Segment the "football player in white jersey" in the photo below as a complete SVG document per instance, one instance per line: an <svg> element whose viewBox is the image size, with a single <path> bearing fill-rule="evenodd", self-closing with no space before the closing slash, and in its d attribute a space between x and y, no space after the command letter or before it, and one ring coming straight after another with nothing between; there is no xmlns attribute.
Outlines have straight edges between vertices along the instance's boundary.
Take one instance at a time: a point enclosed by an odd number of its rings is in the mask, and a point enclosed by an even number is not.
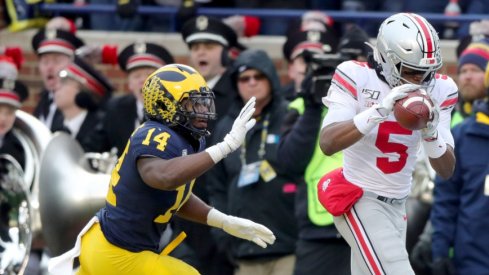
<svg viewBox="0 0 489 275"><path fill-rule="evenodd" d="M450 131L450 114L457 101L457 86L450 77L436 73L442 66L438 35L426 19L416 14L408 13L400 13L387 18L380 27L373 55L368 62L346 61L337 67L328 96L322 99L329 111L323 122L323 126L320 136L320 147L327 156L343 150L344 156L342 179L363 189L363 195L350 210L334 219L336 227L352 248L352 274L413 274L405 246L407 220L405 202L410 190L412 173L414 169L418 149L423 146L435 171L443 178L448 178L452 175L455 163L453 138ZM433 112L433 118L425 129L414 131L403 128L396 120L392 112L395 101L404 97L410 92L421 88L425 89L436 106Z"/></svg>

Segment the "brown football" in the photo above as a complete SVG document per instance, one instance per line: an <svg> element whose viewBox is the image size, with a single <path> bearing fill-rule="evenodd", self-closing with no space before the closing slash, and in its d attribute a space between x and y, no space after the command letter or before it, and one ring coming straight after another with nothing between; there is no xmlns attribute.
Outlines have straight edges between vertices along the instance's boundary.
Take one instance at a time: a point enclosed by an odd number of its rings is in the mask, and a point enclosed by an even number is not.
<svg viewBox="0 0 489 275"><path fill-rule="evenodd" d="M407 129L414 130L418 130L422 129L426 127L428 122L433 118L432 113L434 108L434 104L424 90L415 90L417 91L410 92L407 97L401 99L397 101L394 105L394 115L396 119L400 125Z"/></svg>

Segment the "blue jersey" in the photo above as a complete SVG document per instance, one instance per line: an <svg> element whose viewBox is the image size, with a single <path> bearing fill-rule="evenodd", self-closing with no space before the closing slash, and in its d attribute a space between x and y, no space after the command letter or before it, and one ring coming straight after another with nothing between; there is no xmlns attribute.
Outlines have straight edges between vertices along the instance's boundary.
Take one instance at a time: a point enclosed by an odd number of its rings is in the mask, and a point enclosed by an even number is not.
<svg viewBox="0 0 489 275"><path fill-rule="evenodd" d="M97 213L103 233L110 243L130 251L137 252L144 250L148 250L158 253L162 250L158 246L162 232L174 214L190 197L194 181L186 183L175 190L169 191L155 189L144 183L137 169L137 159L144 156L152 156L164 159L171 159L196 152L190 143L179 134L167 126L153 121L148 121L135 130L128 142L124 151L112 172L109 189L106 199L106 206ZM205 148L205 140L201 138L199 152Z"/></svg>

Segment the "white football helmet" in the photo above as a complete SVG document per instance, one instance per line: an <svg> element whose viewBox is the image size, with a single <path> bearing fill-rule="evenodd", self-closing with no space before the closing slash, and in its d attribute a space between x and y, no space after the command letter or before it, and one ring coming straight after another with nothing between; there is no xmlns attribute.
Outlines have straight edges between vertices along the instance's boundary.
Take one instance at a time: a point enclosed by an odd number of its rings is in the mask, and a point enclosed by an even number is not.
<svg viewBox="0 0 489 275"><path fill-rule="evenodd" d="M381 24L377 38L376 47L374 50L374 59L382 66L382 73L391 88L398 86L402 84L401 79L406 82L410 82L401 77L403 68L409 68L413 70L424 72L423 85L428 86L433 86L434 76L437 70L442 67L442 60L439 43L439 38L435 30L427 20L421 16L413 13L399 13L389 17Z"/></svg>

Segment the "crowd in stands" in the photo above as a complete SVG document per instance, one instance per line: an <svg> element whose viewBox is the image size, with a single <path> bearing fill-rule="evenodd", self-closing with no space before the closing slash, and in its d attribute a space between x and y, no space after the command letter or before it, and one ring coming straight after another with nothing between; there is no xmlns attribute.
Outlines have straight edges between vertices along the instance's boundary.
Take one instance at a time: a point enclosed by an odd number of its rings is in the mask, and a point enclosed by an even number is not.
<svg viewBox="0 0 489 275"><path fill-rule="evenodd" d="M180 31L185 21L197 15L198 7L208 8L265 9L290 10L323 10L353 12L371 11L428 13L452 16L463 14L486 14L489 10L488 6L484 0L449 0L419 1L397 0L390 1L382 0L365 1L361 0L351 0L333 1L329 0L289 1L231 1L173 0L131 0L122 2L113 0L95 0L91 1L77 0L72 3L79 6L90 4L112 5L116 7L115 13L102 13L94 12L77 16L71 13L64 15L70 19L77 28L91 30L130 31L161 32L169 32ZM38 2L6 0L6 9L10 13L5 13L10 29L17 31L32 27L41 27L53 16L48 13L39 12ZM238 35L243 35L249 36L254 34L273 35L284 35L287 31L290 21L299 20L295 18L275 16L271 17L263 16L256 17L240 15L228 20L239 28ZM460 23L447 21L434 24L435 29L439 32L441 38L448 39L458 39L468 35L470 22L464 22ZM155 14L144 15L138 13L138 6L168 7L177 9L174 14L169 13L162 16ZM370 36L375 37L380 22L370 20L358 19L351 22L362 26ZM63 15L63 12L58 12L57 15ZM336 28L342 28L337 23Z"/></svg>
<svg viewBox="0 0 489 275"><path fill-rule="evenodd" d="M239 111L252 96L256 97L255 126L248 134L243 145L196 181L193 191L204 201L225 213L248 218L271 229L277 238L275 244L263 249L250 242L225 235L219 230L177 219L171 222L168 229L171 233L185 231L189 237L172 255L189 263L203 274L350 274L350 248L334 226L332 215L318 205L316 184L325 173L342 165L342 151L327 157L319 150L318 137L327 109L321 101L331 82L336 66L347 59L365 63L373 50L365 43L378 32L378 24L336 23L326 14L318 11L308 12L296 20L272 19L238 15L224 18L195 15L196 7L214 7L365 11L383 10L394 13L402 11L444 13L487 13L489 6L475 0L391 1L364 1L354 0L332 1L163 1L128 1L120 7L122 1L98 0L89 3L118 5L116 14L101 16L95 14L79 17L54 17L32 37L32 46L38 58L38 68L43 84L43 90L33 114L53 132L62 131L72 136L86 152L114 152L121 155L132 132L144 122L142 90L144 82L157 68L175 62L174 56L165 46L143 41L135 41L129 45L87 45L77 35L77 29L131 31L170 31L175 21L166 17L137 15L137 5L157 5L178 7L177 28L189 50L188 63L200 73L214 93L218 119L209 124L210 134L205 136L208 146L219 143L229 131ZM487 208L488 182L487 154L477 149L487 148L489 109L480 100L487 100L489 81L489 25L488 20L455 26L434 24L441 37L457 39L459 102L453 116L457 160L456 177L449 180L435 179L435 198L432 216L433 220L413 252L412 262L419 273L437 270L445 274L458 270L462 274L489 272L487 247L486 222L478 222ZM28 89L19 79L19 70L23 62L22 51L14 45L0 48L0 153L11 153L23 168L24 162L21 145L12 133L15 114L29 94ZM287 64L288 83L281 83L271 58L263 50L247 48L240 43L241 36L270 35L285 35L286 41L281 49ZM95 68L101 63L118 65L126 75L128 91L115 97L111 80ZM39 255L49 252L46 247L33 247L27 274L42 274ZM311 60L315 54L330 54L319 74ZM13 26L32 17L9 22ZM476 140L470 144L463 139Z"/></svg>

